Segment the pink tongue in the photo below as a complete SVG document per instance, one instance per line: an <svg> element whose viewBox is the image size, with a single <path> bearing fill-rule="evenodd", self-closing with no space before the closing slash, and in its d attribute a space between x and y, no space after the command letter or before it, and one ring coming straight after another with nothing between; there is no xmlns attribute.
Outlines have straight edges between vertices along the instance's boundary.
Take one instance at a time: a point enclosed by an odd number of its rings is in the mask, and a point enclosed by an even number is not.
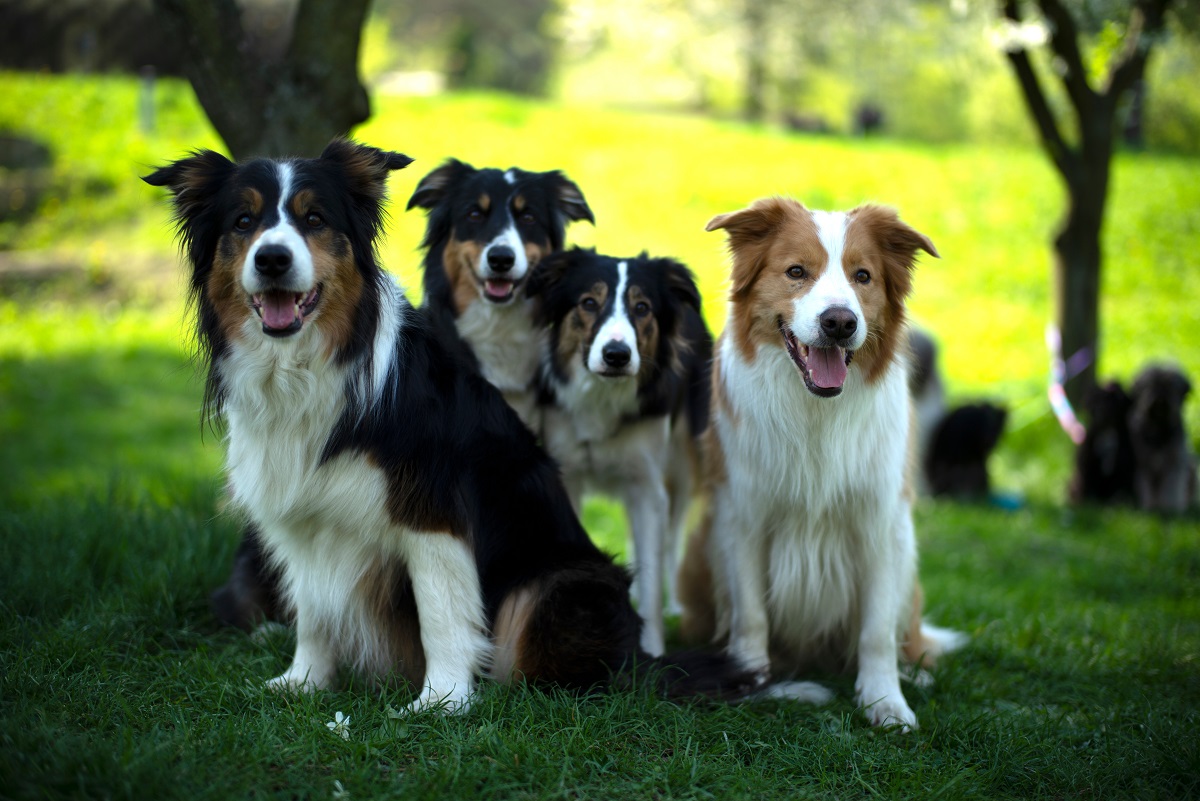
<svg viewBox="0 0 1200 801"><path fill-rule="evenodd" d="M293 325L297 315L295 310L296 298L295 294L273 292L264 295L262 301L262 319L265 326L272 329L287 329Z"/></svg>
<svg viewBox="0 0 1200 801"><path fill-rule="evenodd" d="M812 348L807 361L809 367L812 382L817 386L823 388L830 388L841 387L847 375L847 368L845 362L845 353L841 348L834 347L830 348Z"/></svg>
<svg viewBox="0 0 1200 801"><path fill-rule="evenodd" d="M512 286L512 282L506 281L487 280L485 283L485 290L488 295L492 297L501 298L505 297L511 292Z"/></svg>

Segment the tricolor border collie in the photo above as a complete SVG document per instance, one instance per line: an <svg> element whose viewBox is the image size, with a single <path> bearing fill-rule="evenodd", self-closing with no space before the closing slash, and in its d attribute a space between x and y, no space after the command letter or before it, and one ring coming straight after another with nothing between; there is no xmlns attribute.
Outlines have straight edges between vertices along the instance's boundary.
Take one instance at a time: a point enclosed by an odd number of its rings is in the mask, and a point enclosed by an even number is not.
<svg viewBox="0 0 1200 801"><path fill-rule="evenodd" d="M870 204L845 213L811 211L791 199L771 198L710 220L706 230L725 229L733 261L729 316L716 350L713 424L709 429L711 502L708 518L690 541L680 580L686 630L728 641L728 652L745 668L777 679L810 667L857 670L856 695L872 724L916 728L917 720L900 690L897 658L928 666L937 655L957 644L957 636L922 624L912 515L911 404L906 384L905 305L917 251L938 255L931 241L899 220L894 211Z"/></svg>
<svg viewBox="0 0 1200 801"><path fill-rule="evenodd" d="M707 426L710 406L712 339L701 316L701 296L690 271L675 259L647 257L617 258L577 248L549 256L531 275L527 292L537 302L537 321L549 331L538 382L544 444L561 467L576 510L586 488L612 493L624 502L634 547L636 599L643 622L641 645L651 655L664 652L663 583L665 575L674 601L675 555L699 466L699 437Z"/></svg>
<svg viewBox="0 0 1200 801"><path fill-rule="evenodd" d="M468 345L485 378L495 385L527 424L537 428L534 382L540 355L540 330L535 326L526 290L529 274L544 257L563 248L567 223L584 219L594 224L594 216L578 186L559 171L533 172L513 167L508 169L479 168L452 158L423 177L406 206L427 211L427 229L421 246L427 250L423 263L424 304L437 323L454 331Z"/></svg>
<svg viewBox="0 0 1200 801"><path fill-rule="evenodd" d="M584 687L602 684L638 658L639 620L629 601L629 576L591 543L578 521L554 465L494 387L434 327L375 261L388 174L411 162L404 156L336 139L319 158L236 163L205 150L158 169L144 179L173 193L181 243L189 262L200 353L207 367L206 408L227 422L227 479L231 501L256 525L295 616L297 639L292 665L268 684L276 688L309 691L330 686L343 665L371 677L399 676L421 689L409 708L465 709L479 674ZM740 675L715 658L701 675L662 671L678 692L735 692Z"/></svg>

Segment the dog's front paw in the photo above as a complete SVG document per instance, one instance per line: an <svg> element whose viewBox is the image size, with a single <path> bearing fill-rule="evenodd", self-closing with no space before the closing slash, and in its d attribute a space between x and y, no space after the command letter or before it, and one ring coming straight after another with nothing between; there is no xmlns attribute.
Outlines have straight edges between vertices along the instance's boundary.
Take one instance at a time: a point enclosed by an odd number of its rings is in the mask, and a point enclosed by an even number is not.
<svg viewBox="0 0 1200 801"><path fill-rule="evenodd" d="M890 728L896 728L905 733L918 729L919 725L915 714L907 703L897 684L889 688L860 682L857 690L857 701L864 709L866 715L872 726Z"/></svg>
<svg viewBox="0 0 1200 801"><path fill-rule="evenodd" d="M332 676L317 672L310 668L298 668L294 665L283 674L267 681L265 685L268 689L276 692L298 694L307 694L326 688L330 685Z"/></svg>
<svg viewBox="0 0 1200 801"><path fill-rule="evenodd" d="M436 690L429 686L402 710L403 714L415 714L427 711L435 711L443 714L452 715L462 714L468 711L471 705L472 695L470 685L461 688L457 685L447 692Z"/></svg>

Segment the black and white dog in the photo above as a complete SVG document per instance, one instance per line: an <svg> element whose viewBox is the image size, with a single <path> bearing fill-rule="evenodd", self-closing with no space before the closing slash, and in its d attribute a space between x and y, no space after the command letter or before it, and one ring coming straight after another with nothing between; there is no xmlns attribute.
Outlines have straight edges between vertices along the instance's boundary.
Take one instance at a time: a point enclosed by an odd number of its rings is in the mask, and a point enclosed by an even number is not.
<svg viewBox="0 0 1200 801"><path fill-rule="evenodd" d="M614 494L625 503L634 549L636 598L643 623L641 646L652 655L663 653L663 576L667 577L670 599L675 602L676 545L688 508L699 463L699 438L708 424L712 339L702 318L700 294L688 268L668 258L616 258L574 248L547 257L531 276L527 293L538 301L537 318L549 331L539 383L544 444L560 464L576 510L587 487Z"/></svg>
<svg viewBox="0 0 1200 801"><path fill-rule="evenodd" d="M485 378L495 385L527 424L537 429L536 408L532 387L540 354L540 331L535 327L526 288L528 275L545 256L563 248L566 224L583 219L594 223L594 216L578 186L559 171L533 172L517 169L479 169L453 158L424 177L408 201L408 210L417 207L427 210L427 228L423 243L425 304L441 326L453 327L477 360Z"/></svg>
<svg viewBox="0 0 1200 801"><path fill-rule="evenodd" d="M603 684L638 659L640 622L629 601L629 576L594 546L579 523L555 466L495 388L375 262L388 174L411 161L402 155L335 139L318 159L234 163L207 150L159 168L144 180L172 190L182 246L191 266L190 285L200 354L207 368L206 411L222 415L227 425L227 481L232 503L256 526L269 559L281 572L284 597L294 612L298 641L291 666L269 683L275 688L308 691L332 685L341 666L372 677L399 676L421 689L409 709L467 707L479 674L584 687ZM671 668L660 673L675 692L739 693L745 676L716 656L699 661L687 676Z"/></svg>

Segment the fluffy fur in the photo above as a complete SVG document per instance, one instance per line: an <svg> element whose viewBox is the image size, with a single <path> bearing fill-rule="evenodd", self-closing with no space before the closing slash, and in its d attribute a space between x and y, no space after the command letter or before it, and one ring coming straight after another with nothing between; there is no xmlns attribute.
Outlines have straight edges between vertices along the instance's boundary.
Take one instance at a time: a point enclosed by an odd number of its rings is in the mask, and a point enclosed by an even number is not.
<svg viewBox="0 0 1200 801"><path fill-rule="evenodd" d="M533 172L520 169L479 169L452 158L423 178L409 200L407 209L420 208L427 211L427 228L422 245L426 250L423 266L425 305L438 325L455 332L465 342L486 378L497 387L526 423L537 429L534 381L540 355L540 330L535 325L526 289L530 273L545 256L563 248L566 224L582 219L594 223L594 217L579 187L559 171Z"/></svg>
<svg viewBox="0 0 1200 801"><path fill-rule="evenodd" d="M1192 386L1183 373L1172 365L1152 365L1146 367L1136 376L1130 393L1129 428L1136 465L1135 486L1138 506L1144 510L1168 513L1180 513L1186 511L1194 501L1196 489L1196 465L1184 423L1183 406Z"/></svg>
<svg viewBox="0 0 1200 801"><path fill-rule="evenodd" d="M343 666L375 678L398 676L420 689L411 707L466 708L478 674L587 687L603 683L638 659L639 620L628 599L630 578L592 544L576 518L555 466L498 392L375 263L387 176L410 161L403 156L337 139L316 159L235 163L207 150L158 169L145 180L173 192L181 242L189 262L200 352L207 370L207 408L227 423L226 471L231 501L256 526L269 561L281 571L284 598L294 611L298 641L292 663L270 686L306 691L330 686ZM706 661L703 675L664 670L662 678L680 692L735 692L741 674L718 660Z"/></svg>
<svg viewBox="0 0 1200 801"><path fill-rule="evenodd" d="M643 622L642 647L651 654L663 653L663 578L668 576L669 598L674 599L675 554L698 469L698 438L706 427L709 413L712 340L700 314L700 295L689 269L672 259L640 257L621 259L576 249L551 255L536 269L527 289L530 297L539 301L537 321L549 330L539 382L543 442L560 465L577 511L585 488L614 494L624 502L634 546L636 599Z"/></svg>
<svg viewBox="0 0 1200 801"><path fill-rule="evenodd" d="M937 253L929 239L900 221L893 210L867 205L846 213L810 211L794 201L773 197L711 220L707 230L725 229L733 259L729 314L714 365L714 413L709 439L711 509L689 545L680 579L686 632L728 642L728 652L764 681L813 667L857 670L856 695L872 724L915 728L918 721L900 690L897 657L927 665L958 638L921 623L911 502L911 406L907 385L904 305L917 252Z"/></svg>

